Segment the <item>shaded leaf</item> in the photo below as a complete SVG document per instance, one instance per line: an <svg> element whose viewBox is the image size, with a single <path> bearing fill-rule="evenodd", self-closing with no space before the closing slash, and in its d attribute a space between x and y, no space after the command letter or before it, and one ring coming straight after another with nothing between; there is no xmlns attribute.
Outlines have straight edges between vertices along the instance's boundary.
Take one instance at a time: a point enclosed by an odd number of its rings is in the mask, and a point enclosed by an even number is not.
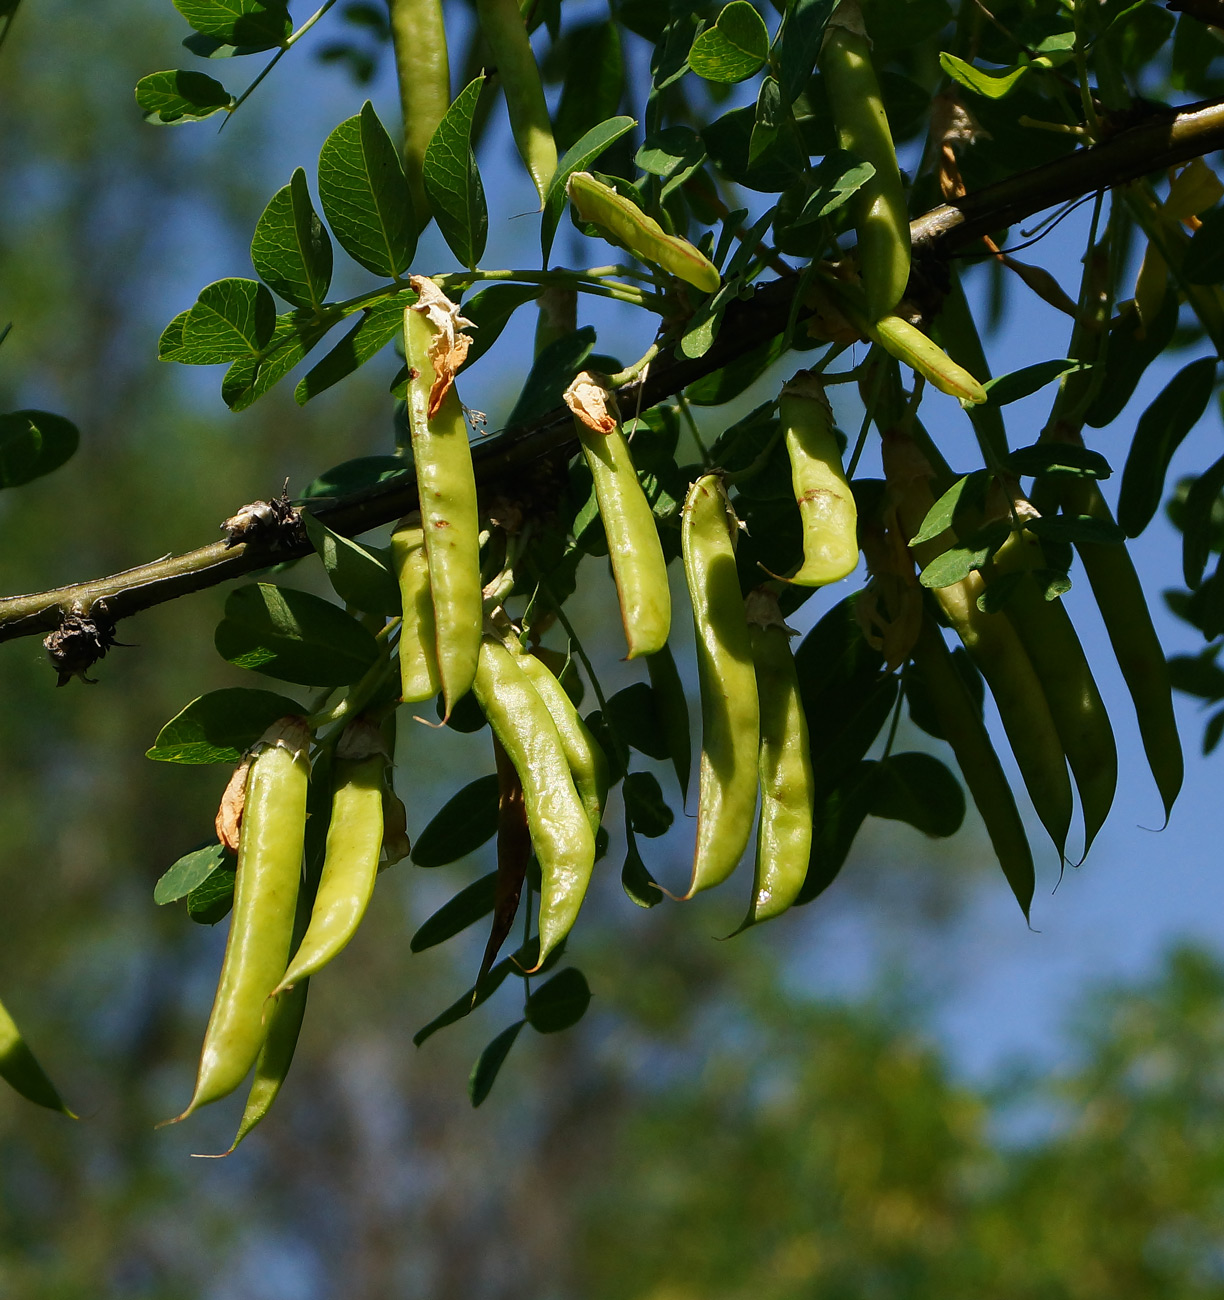
<svg viewBox="0 0 1224 1300"><path fill-rule="evenodd" d="M840 872L855 838L868 814L878 763L871 761L858 763L841 777L816 806L808 868L804 883L796 899L796 906L809 902L825 891Z"/></svg>
<svg viewBox="0 0 1224 1300"><path fill-rule="evenodd" d="M227 598L224 618L216 629L215 642L218 652L231 663L283 680L311 686L352 685L378 660L381 651L372 634L362 624L334 604L302 591L260 583L239 587Z"/></svg>
<svg viewBox="0 0 1224 1300"><path fill-rule="evenodd" d="M497 775L492 774L478 778L464 787L447 801L417 838L412 851L412 862L421 867L439 867L458 860L480 847L493 837L497 828L499 795Z"/></svg>
<svg viewBox="0 0 1224 1300"><path fill-rule="evenodd" d="M1168 467L1174 452L1205 411L1214 385L1216 358L1208 357L1191 362L1175 376L1140 417L1123 472L1117 511L1118 522L1128 537L1139 536L1159 507Z"/></svg>
<svg viewBox="0 0 1224 1300"><path fill-rule="evenodd" d="M77 451L80 436L77 427L65 417L39 410L22 410L0 415L0 488L17 487L49 474L67 462Z"/></svg>
<svg viewBox="0 0 1224 1300"><path fill-rule="evenodd" d="M515 311L521 306L538 298L543 286L498 283L483 289L462 304L462 313L473 325L471 332L473 341L469 348L465 365L469 367L490 349L500 336Z"/></svg>
<svg viewBox="0 0 1224 1300"><path fill-rule="evenodd" d="M607 700L607 715L619 736L629 745L655 760L665 760L669 758L668 746L660 725L660 709L651 685L644 682L636 682L616 693Z"/></svg>
<svg viewBox="0 0 1224 1300"><path fill-rule="evenodd" d="M779 35L778 50L779 79L785 104L790 105L806 87L813 71L823 38L826 25L837 0L794 0L787 10L783 26Z"/></svg>
<svg viewBox="0 0 1224 1300"><path fill-rule="evenodd" d="M474 986L468 990L437 1016L414 1034L414 1045L419 1046L436 1032L464 1018L491 996L512 972L516 970L515 959L508 958L499 962ZM524 970L532 963L524 963Z"/></svg>
<svg viewBox="0 0 1224 1300"><path fill-rule="evenodd" d="M402 606L397 580L385 561L357 542L335 533L308 511L302 511L302 520L312 545L321 558L333 588L346 604L366 613L394 616L401 612Z"/></svg>
<svg viewBox="0 0 1224 1300"><path fill-rule="evenodd" d="M478 1107L487 1099L499 1072L520 1032L527 1022L520 1020L503 1031L486 1046L474 1066L469 1078L468 1087L469 1098L473 1107Z"/></svg>
<svg viewBox="0 0 1224 1300"><path fill-rule="evenodd" d="M585 1013L592 997L587 980L576 967L566 967L530 994L524 1009L527 1021L539 1033L550 1033L562 1031L577 1023Z"/></svg>
<svg viewBox="0 0 1224 1300"><path fill-rule="evenodd" d="M237 763L248 748L255 743L271 724L283 717L302 713L301 704L287 696L253 688L224 688L198 697L162 727L153 746L145 754L153 760L191 764Z"/></svg>
<svg viewBox="0 0 1224 1300"><path fill-rule="evenodd" d="M1014 450L1007 457L1006 466L1019 476L1053 475L1062 478L1088 478L1100 480L1108 479L1112 474L1112 469L1103 454L1075 444L1043 442Z"/></svg>
<svg viewBox="0 0 1224 1300"><path fill-rule="evenodd" d="M1216 524L1215 519L1221 492L1224 488L1224 457L1221 457L1191 484L1185 498L1180 527L1183 531L1183 575L1188 587L1197 588L1201 582L1206 564L1216 539Z"/></svg>
<svg viewBox="0 0 1224 1300"><path fill-rule="evenodd" d="M561 405L563 394L590 357L596 341L596 333L594 327L586 326L553 341L536 358L523 385L522 391L506 422L506 428L519 427Z"/></svg>
<svg viewBox="0 0 1224 1300"><path fill-rule="evenodd" d="M187 908L189 919L200 925L214 925L226 917L232 909L236 872L233 866L224 864L216 869L187 895Z"/></svg>
<svg viewBox="0 0 1224 1300"><path fill-rule="evenodd" d="M965 810L965 797L960 783L951 771L935 757L921 752L903 752L890 755L879 763L874 776L868 809L873 816L903 821L930 836L945 837L953 835L962 826Z"/></svg>
<svg viewBox="0 0 1224 1300"><path fill-rule="evenodd" d="M398 477L412 475L413 469L411 462L395 456L372 456L358 458L344 462L326 471L311 482L302 494L304 500L340 496L371 487Z"/></svg>
<svg viewBox="0 0 1224 1300"><path fill-rule="evenodd" d="M496 900L497 872L491 872L469 885L452 898L422 924L412 937L410 946L411 952L419 952L436 945L458 934L493 911Z"/></svg>
<svg viewBox="0 0 1224 1300"><path fill-rule="evenodd" d="M293 25L284 0L174 0L175 7L193 28L203 35L213 37L231 46L244 47L253 52L281 45L292 33Z"/></svg>
<svg viewBox="0 0 1224 1300"><path fill-rule="evenodd" d="M669 830L674 820L674 813L665 801L657 778L650 772L639 771L629 773L624 777L623 790L626 812L633 830L649 838L657 838Z"/></svg>
<svg viewBox="0 0 1224 1300"><path fill-rule="evenodd" d="M1018 401L1038 391L1043 387L1067 374L1090 370L1091 366L1085 362L1068 359L1059 359L1034 364L987 381L984 385L989 405L998 407Z"/></svg>
<svg viewBox="0 0 1224 1300"><path fill-rule="evenodd" d="M629 900L639 907L648 909L663 901L664 894L645 865L640 855L632 829L628 827L626 857L622 868L621 879L622 887Z"/></svg>

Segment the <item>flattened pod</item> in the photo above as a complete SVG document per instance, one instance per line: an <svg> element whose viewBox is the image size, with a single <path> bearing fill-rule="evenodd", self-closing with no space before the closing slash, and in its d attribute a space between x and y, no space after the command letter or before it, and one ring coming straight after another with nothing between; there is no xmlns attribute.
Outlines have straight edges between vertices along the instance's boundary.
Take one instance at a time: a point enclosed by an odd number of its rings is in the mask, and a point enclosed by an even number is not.
<svg viewBox="0 0 1224 1300"><path fill-rule="evenodd" d="M776 596L766 588L749 593L746 606L760 708L760 745L758 765L761 795L754 887L745 926L776 917L791 907L806 879L810 858L815 798L815 782L807 726L794 661L789 645L790 633L781 616Z"/></svg>
<svg viewBox="0 0 1224 1300"><path fill-rule="evenodd" d="M820 379L809 371L799 371L783 389L778 402L792 470L792 482L803 525L804 563L789 581L802 585L817 586L840 580L853 571L858 562L857 515L854 498L842 468L840 452L833 429L832 413Z"/></svg>
<svg viewBox="0 0 1224 1300"><path fill-rule="evenodd" d="M334 786L323 868L307 931L275 991L279 995L320 970L350 942L364 915L375 887L383 838L383 806L385 779L388 757L378 726L360 718L346 729L338 744L333 768Z"/></svg>
<svg viewBox="0 0 1224 1300"><path fill-rule="evenodd" d="M851 209L858 237L858 261L870 319L875 320L893 310L905 291L910 271L910 236L906 201L889 126L857 0L843 0L829 21L819 62L842 148L873 165L875 173L851 198Z"/></svg>
<svg viewBox="0 0 1224 1300"><path fill-rule="evenodd" d="M737 524L720 477L711 473L696 479L689 491L682 513L682 551L694 618L702 716L702 731L697 838L691 883L686 898L722 882L733 872L748 845L756 803L759 720L757 689L749 635L735 562L733 538Z"/></svg>
<svg viewBox="0 0 1224 1300"><path fill-rule="evenodd" d="M704 292L715 293L720 286L720 275L713 263L693 245L683 238L667 234L657 222L639 209L632 201L586 172L574 172L567 181L567 193L580 219L601 226L636 257L657 266Z"/></svg>
<svg viewBox="0 0 1224 1300"><path fill-rule="evenodd" d="M218 988L206 1031L195 1090L179 1121L201 1106L227 1095L239 1086L255 1062L266 1039L272 1005L268 1000L283 974L289 954L302 862L310 765L308 755L311 735L303 718L286 717L269 728L259 742L249 772L242 820L233 910Z"/></svg>
<svg viewBox="0 0 1224 1300"><path fill-rule="evenodd" d="M401 698L406 702L418 702L435 697L440 689L436 647L436 632L423 530L420 513L414 512L400 521L391 537L391 561L399 584L403 609L403 620L398 650L401 673Z"/></svg>
<svg viewBox="0 0 1224 1300"><path fill-rule="evenodd" d="M540 953L537 968L572 927L588 887L595 860L594 836L586 810L578 795L558 730L548 709L515 655L493 634L482 641L473 691L494 733L514 765L522 785L531 839L542 877L539 923Z"/></svg>
<svg viewBox="0 0 1224 1300"><path fill-rule="evenodd" d="M621 429L612 396L586 371L578 376L565 394L594 484L598 507L604 524L630 659L656 653L665 645L670 629L670 597L665 558L654 517L636 474L628 444Z"/></svg>
<svg viewBox="0 0 1224 1300"><path fill-rule="evenodd" d="M468 337L457 332L457 325L466 323L433 282L413 275L411 282L421 300L405 312L406 358L413 374L408 387L408 410L435 624L437 669L448 717L456 702L470 689L476 666L483 621L479 551L479 517L475 479L463 410L453 385L453 374L467 354Z"/></svg>

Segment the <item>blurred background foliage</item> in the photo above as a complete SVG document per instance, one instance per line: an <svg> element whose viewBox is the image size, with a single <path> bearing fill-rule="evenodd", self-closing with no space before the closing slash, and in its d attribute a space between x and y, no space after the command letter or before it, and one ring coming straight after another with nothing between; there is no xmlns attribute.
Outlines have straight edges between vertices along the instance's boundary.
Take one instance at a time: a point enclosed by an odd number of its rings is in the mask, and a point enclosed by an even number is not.
<svg viewBox="0 0 1224 1300"><path fill-rule="evenodd" d="M989 857L979 826L934 847L903 826L878 826L835 891L813 908L722 946L735 911L636 913L607 875L575 948L597 997L576 1032L526 1040L489 1104L473 1113L463 1089L471 1059L499 1025L500 1002L417 1050L411 1034L469 983L482 945L477 936L411 957L409 934L456 886L405 864L385 878L360 936L314 991L294 1071L274 1115L234 1157L214 1163L187 1158L227 1147L241 1102L235 1098L180 1129L153 1129L186 1099L224 936L151 904L157 875L206 833L225 774L148 763L142 756L161 723L197 693L241 680L211 648L224 593L210 592L143 615L123 632L140 643L107 659L102 686L56 689L36 642L0 645L5 702L0 710L0 991L83 1119L76 1125L0 1091L0 1296L7 1300L298 1300L385 1297L685 1300L791 1297L1034 1300L1220 1296L1224 1283L1220 1229L1224 1176L1224 968L1204 953L1180 948L1148 979L1082 1000L1055 1068L1023 1062L989 1082L962 1080L931 1034L941 951ZM130 89L184 34L168 4L30 0L19 15L0 65L0 320L15 325L0 351L0 410L32 405L65 413L83 429L82 452L60 473L0 499L0 591L29 591L124 567L206 540L236 506L351 456L386 450L389 372L365 375L301 411L279 390L237 420L215 399L213 375L153 363L159 329L211 275L242 273L248 235L267 195L353 104L343 56L327 71L288 59L279 92L255 97L217 148L208 125L193 135L143 125ZM874 928L888 957L850 998L813 998L803 961L853 921ZM470 772L488 770L482 739L445 735L409 779L414 831Z"/></svg>

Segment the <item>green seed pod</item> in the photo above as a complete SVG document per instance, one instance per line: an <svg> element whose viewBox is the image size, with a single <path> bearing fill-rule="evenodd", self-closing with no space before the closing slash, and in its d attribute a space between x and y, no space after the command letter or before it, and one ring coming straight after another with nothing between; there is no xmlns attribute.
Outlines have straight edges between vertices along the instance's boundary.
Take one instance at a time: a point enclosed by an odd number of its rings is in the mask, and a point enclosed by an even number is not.
<svg viewBox="0 0 1224 1300"><path fill-rule="evenodd" d="M830 407L820 379L809 371L799 371L783 389L778 403L791 466L794 492L803 522L804 563L789 580L796 584L818 586L840 580L852 572L858 563L857 515L854 497L843 472Z"/></svg>
<svg viewBox="0 0 1224 1300"><path fill-rule="evenodd" d="M630 659L658 652L666 643L670 628L671 605L665 558L652 511L636 474L628 444L621 429L613 397L589 372L582 372L565 394L593 481L601 518L604 524Z"/></svg>
<svg viewBox="0 0 1224 1300"><path fill-rule="evenodd" d="M600 226L637 258L657 266L706 293L716 293L721 282L718 270L710 260L688 241L677 236L667 234L657 222L639 209L632 201L586 172L574 172L567 181L567 193L580 219Z"/></svg>
<svg viewBox="0 0 1224 1300"><path fill-rule="evenodd" d="M302 718L286 717L268 729L257 744L248 774L242 818L233 910L219 984L205 1036L195 1091L179 1121L201 1106L225 1096L238 1087L253 1066L267 1036L272 996L288 961L302 863L310 766L308 756L311 734Z"/></svg>
<svg viewBox="0 0 1224 1300"><path fill-rule="evenodd" d="M906 199L880 90L870 57L870 43L865 33L857 0L842 0L829 21L819 62L842 148L873 165L875 173L849 200L859 243L857 253L868 318L874 321L893 311L905 292L910 270L910 237Z"/></svg>
<svg viewBox="0 0 1224 1300"><path fill-rule="evenodd" d="M391 538L391 561L400 589L403 608L403 620L398 650L401 673L401 698L408 703L432 699L440 689L436 643L436 631L423 529L420 512L414 512L398 524Z"/></svg>
<svg viewBox="0 0 1224 1300"><path fill-rule="evenodd" d="M723 882L739 864L750 837L758 787L759 707L749 632L735 562L733 538L737 524L720 477L710 474L698 478L690 488L682 513L681 537L685 569L693 609L701 701L702 731L697 838L691 882L685 898Z"/></svg>

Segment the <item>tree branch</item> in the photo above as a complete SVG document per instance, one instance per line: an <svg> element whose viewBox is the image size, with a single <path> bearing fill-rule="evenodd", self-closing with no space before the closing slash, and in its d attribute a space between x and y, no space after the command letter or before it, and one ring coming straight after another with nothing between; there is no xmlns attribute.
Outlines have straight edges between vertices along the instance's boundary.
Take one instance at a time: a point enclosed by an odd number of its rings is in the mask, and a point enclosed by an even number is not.
<svg viewBox="0 0 1224 1300"><path fill-rule="evenodd" d="M948 258L954 251L1052 206L1156 172L1224 147L1224 101L1213 101L1152 118L1121 131L1104 142L937 207L910 223L915 252L933 258ZM301 541L273 553L253 542L232 546L220 541L179 556L166 558L115 575L39 593L0 599L0 641L53 631L68 611L89 612L101 599L107 621L116 622L158 604L239 577L289 557L310 554L311 548ZM760 285L750 298L731 303L711 350L696 360L659 357L641 381L624 387L618 395L623 410L648 409L786 330L800 277L794 274ZM504 430L474 445L477 482L486 487L529 463L574 444L572 415L562 407L523 427ZM314 503L311 510L332 529L350 537L400 517L417 506L416 480L408 470L404 476L348 496Z"/></svg>

